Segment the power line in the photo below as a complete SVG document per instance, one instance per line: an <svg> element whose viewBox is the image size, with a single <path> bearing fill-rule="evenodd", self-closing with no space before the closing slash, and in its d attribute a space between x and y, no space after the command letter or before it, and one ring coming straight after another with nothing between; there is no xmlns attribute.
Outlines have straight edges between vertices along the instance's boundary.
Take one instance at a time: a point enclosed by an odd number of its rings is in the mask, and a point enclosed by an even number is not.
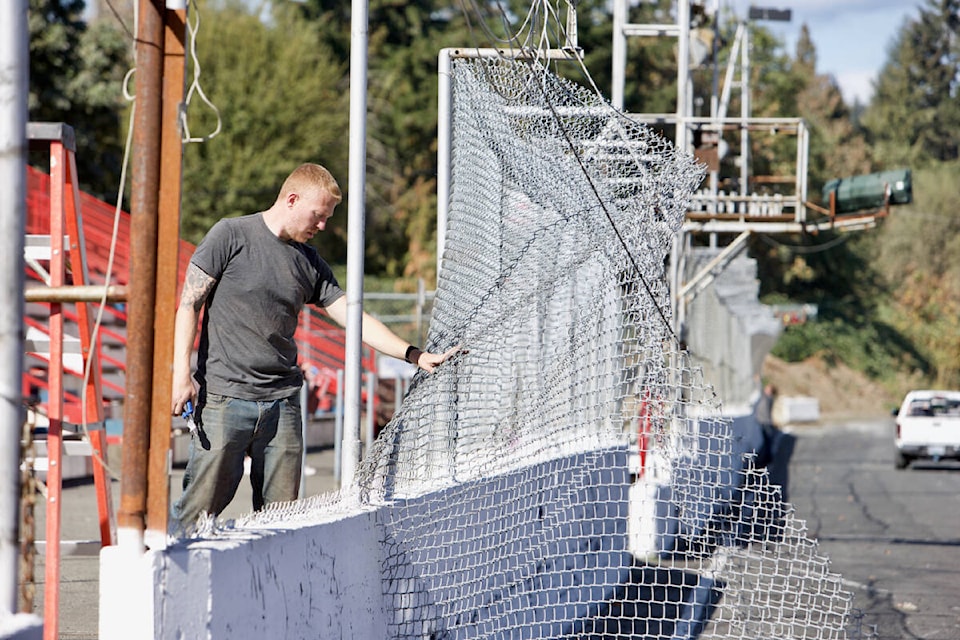
<svg viewBox="0 0 960 640"><path fill-rule="evenodd" d="M845 234L839 236L828 242L817 245L793 245L776 240L764 234L754 234L759 236L761 240L769 245L777 248L781 247L789 249L792 253L809 255L824 252L832 249L849 240L850 236Z"/></svg>
<svg viewBox="0 0 960 640"><path fill-rule="evenodd" d="M126 33L131 40L135 38L135 36L132 31L129 27L125 22L118 11L114 6L112 0L104 0L106 4L116 19L119 23L121 27Z"/></svg>

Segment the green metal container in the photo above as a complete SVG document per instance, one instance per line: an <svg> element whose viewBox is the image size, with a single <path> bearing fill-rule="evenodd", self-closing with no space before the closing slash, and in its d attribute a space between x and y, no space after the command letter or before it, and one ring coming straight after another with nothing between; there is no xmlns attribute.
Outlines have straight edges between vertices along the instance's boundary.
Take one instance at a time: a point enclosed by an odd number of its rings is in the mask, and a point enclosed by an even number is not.
<svg viewBox="0 0 960 640"><path fill-rule="evenodd" d="M836 213L845 213L878 208L884 206L889 188L889 203L893 205L910 203L912 199L912 182L910 169L899 169L831 180L823 188L822 193L824 204L828 206L831 192L836 192Z"/></svg>

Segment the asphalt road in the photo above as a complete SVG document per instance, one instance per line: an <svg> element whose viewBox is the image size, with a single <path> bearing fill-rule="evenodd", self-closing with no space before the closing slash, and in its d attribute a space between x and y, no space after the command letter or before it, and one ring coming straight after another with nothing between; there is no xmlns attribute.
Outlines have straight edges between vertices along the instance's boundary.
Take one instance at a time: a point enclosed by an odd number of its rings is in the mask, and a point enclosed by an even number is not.
<svg viewBox="0 0 960 640"><path fill-rule="evenodd" d="M780 457L790 463L772 471L785 487L788 500L796 506L798 516L807 522L810 537L819 540L820 551L831 559L833 572L839 573L863 615L863 640L960 640L960 464L924 464L901 471L894 470L891 420L873 420L797 428L786 431ZM62 563L60 639L95 639L97 635L98 587L98 558L67 556ZM78 483L65 490L64 499L64 538L89 539L97 536L96 513L92 483ZM307 457L317 472L306 480L310 495L334 488L332 450L324 449ZM37 611L42 611L43 566L42 557L37 559ZM240 495L231 507L242 513L250 497Z"/></svg>
<svg viewBox="0 0 960 640"><path fill-rule="evenodd" d="M863 614L863 637L884 640L960 640L960 464L946 462L915 464L906 470L895 470L893 459L893 421L880 419L817 427L800 427L786 433L787 451L792 447L787 485L788 500L796 506L798 516L807 521L810 537L819 541L821 551L831 559L833 571L840 574Z"/></svg>

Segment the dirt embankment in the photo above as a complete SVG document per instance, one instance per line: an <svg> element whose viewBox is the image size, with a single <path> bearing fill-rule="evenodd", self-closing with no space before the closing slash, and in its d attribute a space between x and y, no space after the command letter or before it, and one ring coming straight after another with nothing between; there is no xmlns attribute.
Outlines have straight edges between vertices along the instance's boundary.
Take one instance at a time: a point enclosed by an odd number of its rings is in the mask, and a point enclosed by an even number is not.
<svg viewBox="0 0 960 640"><path fill-rule="evenodd" d="M901 399L878 383L868 380L862 373L857 372L842 364L829 364L821 357L814 357L799 363L789 363L768 355L763 364L763 381L774 383L780 396L808 396L818 398L821 418L860 418L889 416L892 409L898 405Z"/></svg>

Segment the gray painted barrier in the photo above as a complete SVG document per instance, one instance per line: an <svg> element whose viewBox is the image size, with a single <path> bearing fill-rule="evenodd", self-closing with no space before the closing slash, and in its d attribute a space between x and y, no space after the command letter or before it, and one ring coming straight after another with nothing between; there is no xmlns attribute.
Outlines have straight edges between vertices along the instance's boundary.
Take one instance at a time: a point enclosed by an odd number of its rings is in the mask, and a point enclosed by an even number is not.
<svg viewBox="0 0 960 640"><path fill-rule="evenodd" d="M653 629L664 638L695 638L701 632L720 596L720 586L711 577L639 562L629 553L626 528L630 480L625 447L572 455L380 506L337 516L328 514L326 522L275 524L261 530L225 529L214 539L187 540L134 558L122 548L105 548L101 560L101 639L204 638L429 637L437 639L605 638L615 623L619 633L649 633ZM732 440L709 435L718 425L703 422L698 452L677 469L673 487L661 487L658 506L661 555L683 554L691 544L718 545L724 541L702 539L708 525L735 504L750 506L742 483L743 453L759 448L761 431L752 416L733 420ZM531 496L524 504L505 509L516 495ZM623 606L638 608L628 623L624 621ZM734 443L729 450L720 450L720 442Z"/></svg>
<svg viewBox="0 0 960 640"><path fill-rule="evenodd" d="M582 620L596 617L602 605L615 597L617 586L626 583L632 563L626 539L629 480L626 448L577 454L492 478L465 483L441 492L403 501L380 513L385 516L386 550L392 557L391 566L400 567L385 575L385 590L392 595L397 636L445 639L477 638L504 639L574 637ZM448 513L437 515L436 505L448 504ZM415 614L410 621L402 619L405 610ZM517 495L529 497L516 508ZM405 605L412 599L417 605L414 610ZM509 525L510 537L502 536Z"/></svg>

